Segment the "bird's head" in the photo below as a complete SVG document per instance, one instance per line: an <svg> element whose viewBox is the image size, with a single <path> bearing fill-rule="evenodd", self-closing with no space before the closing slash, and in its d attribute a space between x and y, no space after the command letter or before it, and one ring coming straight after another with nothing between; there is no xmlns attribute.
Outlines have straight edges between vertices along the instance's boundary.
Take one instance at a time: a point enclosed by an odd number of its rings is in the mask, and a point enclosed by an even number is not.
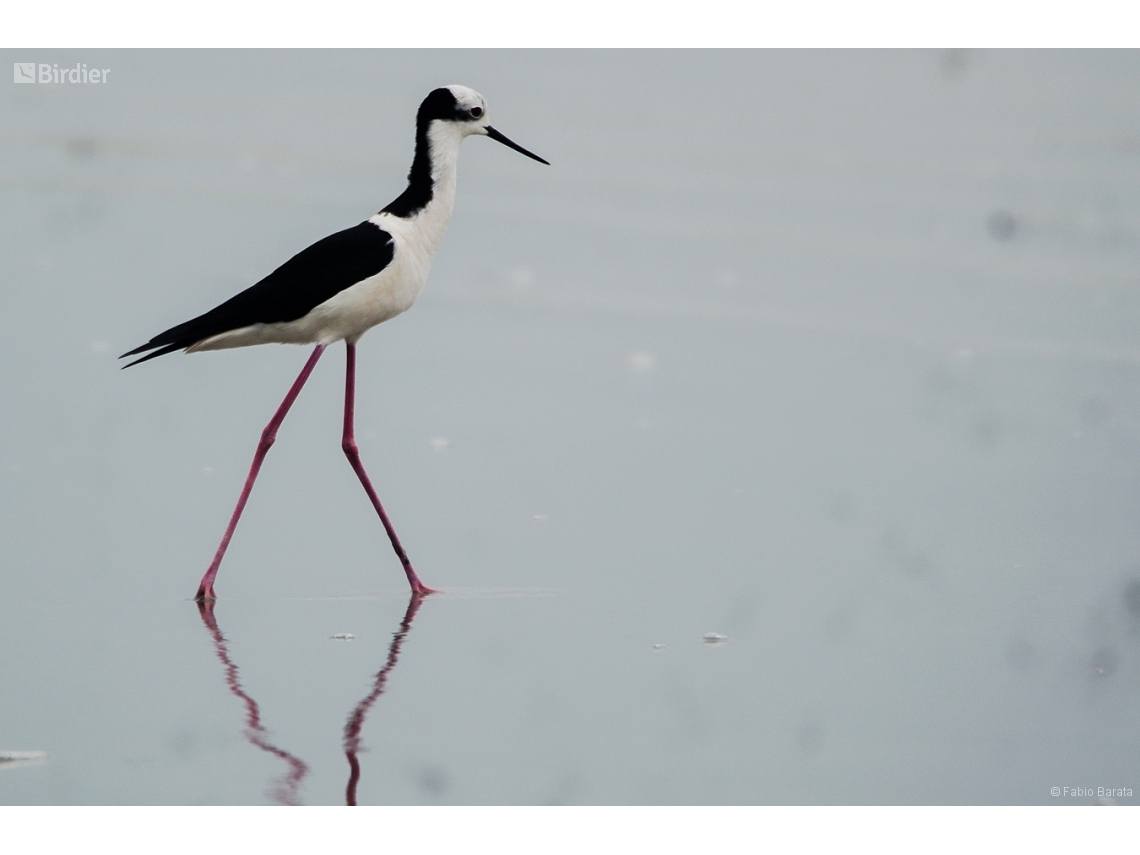
<svg viewBox="0 0 1140 855"><path fill-rule="evenodd" d="M417 125L426 128L438 120L461 138L472 135L482 135L487 136L535 160L548 165L548 161L521 147L493 128L489 123L487 106L483 96L467 87L456 84L434 90L421 103L417 116Z"/></svg>

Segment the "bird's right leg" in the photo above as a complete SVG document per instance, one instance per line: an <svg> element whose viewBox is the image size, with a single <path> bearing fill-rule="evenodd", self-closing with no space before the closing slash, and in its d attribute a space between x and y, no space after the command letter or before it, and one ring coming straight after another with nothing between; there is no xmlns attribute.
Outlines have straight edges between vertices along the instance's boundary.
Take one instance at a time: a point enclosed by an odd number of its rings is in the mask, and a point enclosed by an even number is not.
<svg viewBox="0 0 1140 855"><path fill-rule="evenodd" d="M346 385L342 442L342 448L374 507L389 538L392 546L404 569L413 594L421 596L439 592L424 585L416 573L374 489L361 461L354 431L355 369L355 345L346 341Z"/></svg>
<svg viewBox="0 0 1140 855"><path fill-rule="evenodd" d="M227 528L211 564L201 580L195 599L200 602L216 600L213 584L222 560L247 501L263 461L269 449L275 441L277 430L312 372L317 362L325 349L325 345L317 345L294 383L262 434L245 483Z"/></svg>

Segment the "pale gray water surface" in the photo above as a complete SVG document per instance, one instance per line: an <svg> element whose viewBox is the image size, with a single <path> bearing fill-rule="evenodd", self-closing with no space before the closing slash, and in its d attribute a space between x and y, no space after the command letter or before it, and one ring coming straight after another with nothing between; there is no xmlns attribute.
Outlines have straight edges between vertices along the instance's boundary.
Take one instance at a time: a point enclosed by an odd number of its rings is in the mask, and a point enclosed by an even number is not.
<svg viewBox="0 0 1140 855"><path fill-rule="evenodd" d="M346 720L360 708L360 803L1094 803L1096 787L1140 789L1140 56L1134 52L96 52L2 51L4 60L111 68L106 85L5 84L0 91L0 256L5 287L0 340L0 752L46 751L46 762L0 764L0 803L343 803L351 769L343 748ZM553 163L548 169L484 139L464 143L456 214L428 285L414 310L364 337L359 352L358 428L364 459L424 580L448 593L425 600L379 683L408 604L398 564L338 445L344 349L330 349L281 430L219 576L214 630L189 599L221 535L263 426L306 358L303 349L277 346L167 358L121 373L115 355L235 294L315 239L364 219L398 194L411 158L414 108L430 88L455 81L483 92L496 127ZM1050 796L1051 787L1092 787L1094 796Z"/></svg>

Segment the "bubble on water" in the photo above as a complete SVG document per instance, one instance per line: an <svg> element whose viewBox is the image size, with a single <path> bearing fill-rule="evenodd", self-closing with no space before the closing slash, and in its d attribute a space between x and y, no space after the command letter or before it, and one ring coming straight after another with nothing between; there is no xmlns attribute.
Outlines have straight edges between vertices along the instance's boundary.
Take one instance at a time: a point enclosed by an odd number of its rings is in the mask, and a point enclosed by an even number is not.
<svg viewBox="0 0 1140 855"><path fill-rule="evenodd" d="M966 49L946 49L941 52L939 63L943 75L949 78L956 78L963 74L967 69L969 64L969 55Z"/></svg>
<svg viewBox="0 0 1140 855"><path fill-rule="evenodd" d="M840 523L846 523L852 521L858 514L858 504L854 497L846 493L840 493L834 497L830 504L830 513L835 522Z"/></svg>
<svg viewBox="0 0 1140 855"><path fill-rule="evenodd" d="M1001 425L997 417L992 414L987 414L978 419L974 426L974 437L976 442L982 446L991 446L996 445L1001 435Z"/></svg>
<svg viewBox="0 0 1140 855"><path fill-rule="evenodd" d="M1111 420L1113 413L1111 403L1102 397L1096 396L1091 396L1082 401L1079 408L1081 420L1086 425L1092 427L1101 426Z"/></svg>
<svg viewBox="0 0 1140 855"><path fill-rule="evenodd" d="M446 452L452 448L452 441L448 439L440 437L438 437L431 440L429 444L430 448L437 453Z"/></svg>
<svg viewBox="0 0 1140 855"><path fill-rule="evenodd" d="M450 783L448 774L446 770L438 767L429 767L422 770L420 777L420 786L426 791L433 794L440 794L446 791L449 787Z"/></svg>
<svg viewBox="0 0 1140 855"><path fill-rule="evenodd" d="M643 351L639 351L631 354L628 360L628 364L632 371L636 373L647 373L653 370L656 366L656 358L653 354Z"/></svg>
<svg viewBox="0 0 1140 855"><path fill-rule="evenodd" d="M546 522L549 518L548 516L541 514L533 514L531 518L532 522Z"/></svg>
<svg viewBox="0 0 1140 855"><path fill-rule="evenodd" d="M656 652L660 652L666 650L666 645L662 643L656 643L652 645L652 650Z"/></svg>
<svg viewBox="0 0 1140 855"><path fill-rule="evenodd" d="M707 632L702 638L704 643L712 645L719 645L724 644L727 640L727 636L716 632Z"/></svg>
<svg viewBox="0 0 1140 855"><path fill-rule="evenodd" d="M1116 650L1110 647L1100 647L1093 655L1091 662L1094 674L1100 677L1104 677L1109 676L1115 672L1119 663L1119 656Z"/></svg>
<svg viewBox="0 0 1140 855"><path fill-rule="evenodd" d="M1127 584L1124 591L1123 597L1126 610L1135 618L1140 619L1140 580L1133 579Z"/></svg>
<svg viewBox="0 0 1140 855"><path fill-rule="evenodd" d="M93 156L97 149L97 145L94 139L87 137L72 137L65 140L65 147L69 155L77 159L84 160Z"/></svg>
<svg viewBox="0 0 1140 855"><path fill-rule="evenodd" d="M826 734L821 723L815 720L807 720L802 722L797 734L797 744L800 750L808 755L818 752L824 745L826 741Z"/></svg>
<svg viewBox="0 0 1140 855"><path fill-rule="evenodd" d="M1015 237L1017 229L1017 222L1012 213L1005 210L995 210L988 218L986 224L987 231L993 239L1002 242L1010 241Z"/></svg>
<svg viewBox="0 0 1140 855"><path fill-rule="evenodd" d="M519 293L523 293L528 291L534 286L536 279L534 271L529 267L525 265L518 265L511 269L507 278L510 285L513 290Z"/></svg>
<svg viewBox="0 0 1140 855"><path fill-rule="evenodd" d="M340 633L337 633L331 636L330 635L330 640L346 641L350 641L355 639L355 635L351 633L344 632Z"/></svg>
<svg viewBox="0 0 1140 855"><path fill-rule="evenodd" d="M1013 670L1020 672L1030 672L1037 666L1039 659L1038 652L1032 643L1023 637L1018 637L1011 640L1006 648L1005 655L1006 661Z"/></svg>

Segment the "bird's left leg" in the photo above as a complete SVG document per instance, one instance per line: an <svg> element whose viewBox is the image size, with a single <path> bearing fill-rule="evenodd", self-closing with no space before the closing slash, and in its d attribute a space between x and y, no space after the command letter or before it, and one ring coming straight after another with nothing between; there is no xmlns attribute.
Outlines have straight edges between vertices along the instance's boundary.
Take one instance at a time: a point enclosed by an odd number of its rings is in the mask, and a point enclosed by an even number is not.
<svg viewBox="0 0 1140 855"><path fill-rule="evenodd" d="M354 434L355 360L355 345L346 341L347 354L346 383L342 448L378 514L405 572L413 593L419 595L435 593L433 589L426 587L418 577L379 499L362 464Z"/></svg>
<svg viewBox="0 0 1140 855"><path fill-rule="evenodd" d="M222 560L241 516L263 461L269 449L275 442L277 430L309 377L325 348L324 344L318 344L314 350L280 406L262 433L250 470L226 530L212 562L203 577L195 599L200 602L216 600L213 584Z"/></svg>

